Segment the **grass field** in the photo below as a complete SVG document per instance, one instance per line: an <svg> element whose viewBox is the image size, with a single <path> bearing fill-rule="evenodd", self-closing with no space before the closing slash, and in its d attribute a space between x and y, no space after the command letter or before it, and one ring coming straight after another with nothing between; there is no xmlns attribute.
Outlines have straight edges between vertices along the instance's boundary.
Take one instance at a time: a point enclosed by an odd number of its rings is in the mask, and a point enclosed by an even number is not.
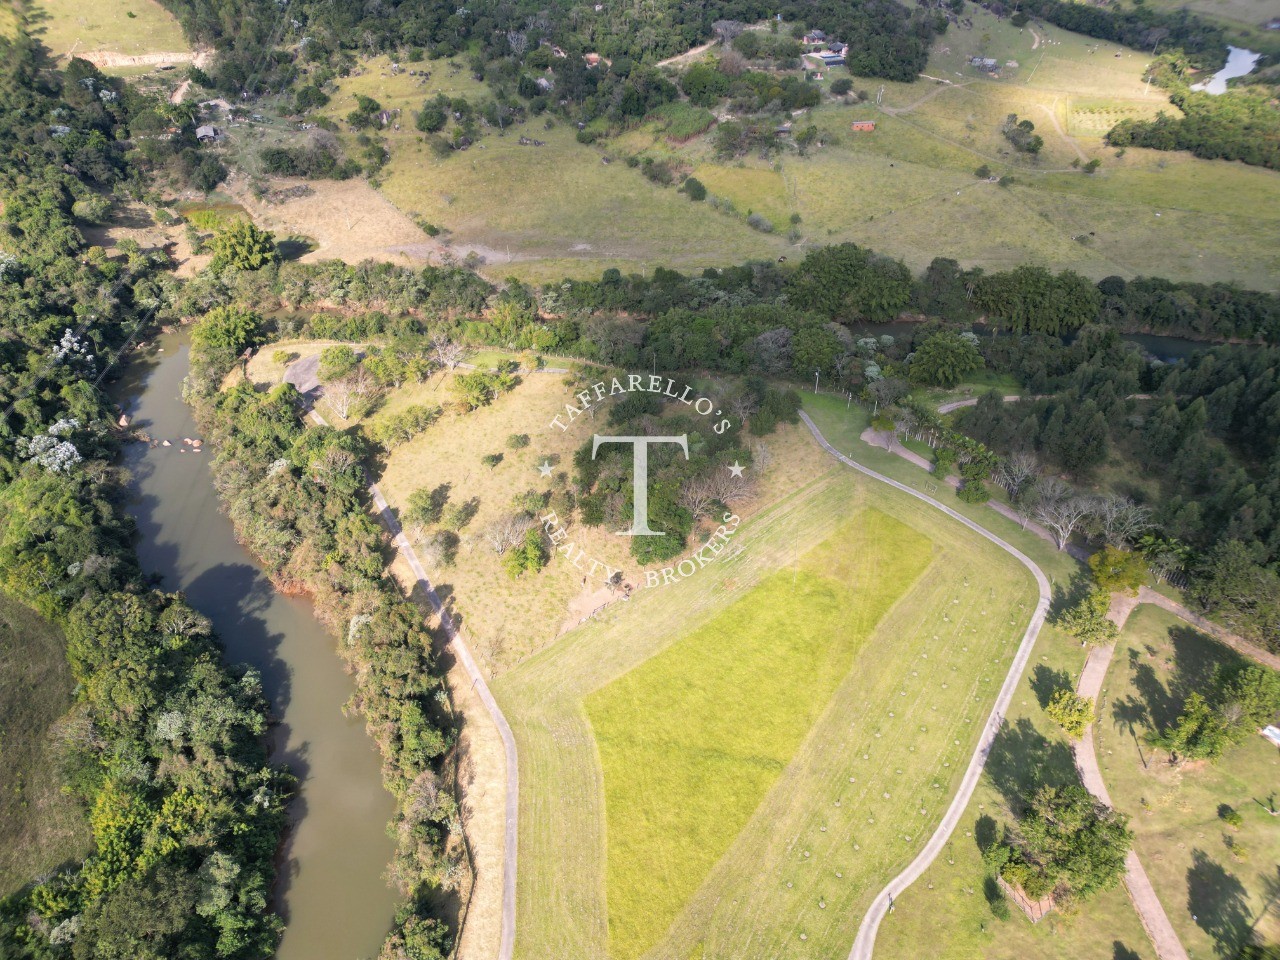
<svg viewBox="0 0 1280 960"><path fill-rule="evenodd" d="M539 576L512 581L480 533L499 516L510 511L513 497L528 490L544 491L564 482L573 454L592 430L590 418L583 418L567 433L550 427L550 420L562 411L568 390L561 375L530 373L516 390L465 416L447 415L415 439L396 449L388 459L379 483L392 506L403 509L413 491L448 485L453 503L475 498L479 511L464 531L454 565L433 572L443 595L448 596L472 646L489 669L499 673L542 649L590 609L574 613L579 603L603 587L603 574L588 575L567 563L551 563ZM761 477L760 497L741 511L745 517L805 482L815 460L798 428L787 427L764 439L772 454L772 464ZM622 539L607 529L571 526L571 539L593 557L623 571L627 578L643 580ZM389 416L412 404L440 404L452 396L447 383L438 378L397 391L371 420ZM525 449L509 449L505 442L511 434L528 434L531 443ZM538 467L546 458L556 465L554 478L542 479ZM491 469L481 463L482 455L502 452L503 461Z"/></svg>
<svg viewBox="0 0 1280 960"><path fill-rule="evenodd" d="M903 259L917 270L939 255L995 270L1028 261L1075 269L1089 276L1152 274L1207 281L1225 279L1273 290L1280 264L1280 175L1260 168L1134 148L1119 157L1099 139L1117 120L1175 110L1161 91L1142 82L1148 55L1036 23L1021 30L974 5L965 6L973 28L954 27L936 42L924 79L908 85L855 77L872 102L853 106L829 101L795 122L817 125L825 145L802 158L791 150L771 159L714 160L709 134L675 145L664 134L665 121L651 122L598 146L582 146L562 123L549 130L541 118L486 137L467 152L438 159L412 127L412 113L437 91L483 100L489 95L460 65L431 65L432 78L391 76L385 57L367 61L361 75L344 79L327 113L341 119L359 92L401 111L401 130L382 130L393 152L381 189L397 208L448 229L458 255L474 251L486 258L490 274L537 280L596 275L604 267L646 271L661 263L687 270L757 257L796 256L804 247L851 240ZM650 183L622 161L630 155L667 159L704 182L712 194L732 200L739 215L731 216ZM1033 120L1046 145L1036 161L1014 153L998 131L1009 112ZM1007 188L979 182L972 174L981 163L1015 179ZM749 210L765 215L778 229L772 236L755 233L742 220ZM971 55L994 56L1002 66L994 78L967 66ZM783 239L793 215L799 215L800 251ZM874 133L850 133L853 119L876 119ZM1072 166L1094 157L1103 165L1092 177ZM517 145L521 135L545 141L543 148Z"/></svg>
<svg viewBox="0 0 1280 960"><path fill-rule="evenodd" d="M1269 802L1280 803L1280 751L1259 736L1251 736L1216 763L1170 768L1166 755L1142 742L1148 730L1172 722L1188 692L1205 689L1218 666L1240 662L1236 654L1156 607L1141 606L1127 622L1104 687L1097 733L1098 751L1109 790L1117 807L1132 815L1137 851L1182 941L1193 957L1234 956L1253 933L1266 943L1280 940L1280 818L1268 813ZM1222 803L1238 810L1245 820L1237 832L1217 816Z"/></svg>
<svg viewBox="0 0 1280 960"><path fill-rule="evenodd" d="M636 669L586 698L585 707L600 753L605 786L610 955L617 958L635 958L655 943L734 839L775 782L886 611L913 584L931 560L930 542L910 527L868 509L847 522L792 569L773 574L702 627L679 640Z"/></svg>
<svg viewBox="0 0 1280 960"><path fill-rule="evenodd" d="M1063 784L1078 782L1067 741L1056 724L1045 715L1042 704L1043 691L1077 679L1086 657L1078 643L1049 625L1042 631L1030 668L1008 712L1005 731L998 739L983 777L944 855L896 901L895 911L880 925L875 955L883 960L914 960L922 955L948 960L1128 960L1155 960L1155 955L1124 889L1119 886L1102 894L1068 916L1054 912L1036 925L1015 908L1008 922L995 918L984 893L984 868L974 835L981 817L1000 818L1012 799L1023 795L1037 779Z"/></svg>
<svg viewBox="0 0 1280 960"><path fill-rule="evenodd" d="M866 903L932 830L968 754L1034 601L1029 577L1003 552L902 496L858 477L819 453L806 483L758 514L735 538L742 552L675 586L646 592L597 623L585 625L499 679L495 692L515 727L522 763L521 889L518 899L521 956L631 957L652 942L649 957L831 957L847 950ZM726 698L717 670L759 670L776 651L740 651L714 640L747 611L776 624L764 601L779 586L823 594L825 568L853 592L853 619L841 620L841 599L825 596L826 631L838 648L820 652L821 679L791 695L794 711L815 719L789 760L772 738L762 745L760 763L777 765L776 782L753 804L767 777L734 768L739 731L715 724L712 698ZM727 749L703 749L701 770L627 769L684 738L667 717ZM791 673L774 668L771 678L783 691L752 690L746 703L722 702L723 718L737 718L759 701L763 716L775 716L775 696L797 690ZM872 569L906 578L924 540L933 560L913 584L858 595ZM692 844L664 834L658 824L672 815L693 817ZM630 713L639 722L648 698L640 743L628 744L614 732ZM752 784L745 792L704 788L697 778L722 775ZM847 547L860 517L889 535L869 535L866 549ZM810 643L812 626L796 624L793 637L773 630L778 645ZM694 804L670 804L657 786L698 795ZM647 802L653 804L634 825L621 822ZM840 676L840 660L853 654L858 667Z"/></svg>
<svg viewBox="0 0 1280 960"><path fill-rule="evenodd" d="M0 764L5 772L0 790L0 898L65 862L83 857L89 847L89 829L77 803L61 793L59 756L51 726L71 707L74 682L66 663L63 639L58 630L21 605L0 594Z"/></svg>
<svg viewBox="0 0 1280 960"><path fill-rule="evenodd" d="M128 56L165 52L182 52L190 49L176 18L155 0L94 0L93 4L71 0L33 0L34 35L56 56L102 51Z"/></svg>
<svg viewBox="0 0 1280 960"><path fill-rule="evenodd" d="M895 911L881 923L875 956L889 960L912 960L924 956L958 960L1113 960L1137 957L1154 960L1145 934L1123 890L1116 888L1091 901L1087 912L1067 917L1054 914L1034 926L1015 911L1012 920L1002 924L992 913L983 892L984 871L973 833L980 817L998 815L1010 798L1025 793L1034 773L1051 780L1074 783L1076 776L1066 740L1042 709L1045 692L1078 676L1086 657L1078 643L1051 626L1044 627L1018 694L1007 712L1006 734L998 740L984 775L946 851L912 887L896 900ZM836 397L805 395L805 407L830 442L880 472L941 499L947 505L987 527L1031 557L1047 575L1060 597L1071 577L1083 569L1077 562L987 507L967 505L931 481L927 473L894 455L856 440L867 424L866 412L855 406L849 409Z"/></svg>

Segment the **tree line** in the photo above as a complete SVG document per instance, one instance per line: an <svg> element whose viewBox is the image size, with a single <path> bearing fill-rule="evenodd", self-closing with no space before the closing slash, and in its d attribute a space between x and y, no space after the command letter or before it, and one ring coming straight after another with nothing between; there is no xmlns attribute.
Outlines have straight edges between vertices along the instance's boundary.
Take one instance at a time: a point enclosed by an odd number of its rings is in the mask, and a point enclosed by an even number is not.
<svg viewBox="0 0 1280 960"><path fill-rule="evenodd" d="M0 952L14 958L266 958L274 952L282 924L269 907L279 844L294 783L288 772L269 764L264 741L268 712L255 672L227 664L208 620L178 596L153 588L138 567L120 470L117 412L99 387L119 352L158 309L166 319L173 284L161 271L167 258L122 243L114 257L86 243L80 226L103 215L102 195L143 196L148 190L145 167L134 165L124 150L130 124L146 101L77 60L62 74L44 68L38 47L22 36L0 40L0 186L4 209L4 250L0 257L0 510L0 587L62 628L77 689L74 706L58 725L65 789L84 805L94 846L85 862L65 866L0 902Z"/></svg>
<svg viewBox="0 0 1280 960"><path fill-rule="evenodd" d="M245 381L223 391L219 385L243 351L260 343L265 329L260 317L231 306L210 311L192 330L192 371L186 395L212 448L215 482L240 539L259 558L277 588L308 593L322 622L344 639L338 650L353 668L357 690L352 702L383 755L383 782L397 800L397 814L388 829L398 843L390 873L406 898L384 948L384 957L443 958L452 945L454 933L436 916L442 892L456 887L463 868L457 806L442 763L456 736L441 672L437 668L422 613L385 578L386 534L370 514L364 465L371 452L361 435L302 423L303 399L288 383L262 394ZM333 381L353 374L356 362L331 354L324 375Z"/></svg>
<svg viewBox="0 0 1280 960"><path fill-rule="evenodd" d="M1156 84L1168 90L1171 102L1182 112L1177 116L1162 112L1150 120L1125 119L1110 130L1106 137L1108 144L1123 148L1131 145L1161 150L1186 150L1201 158L1235 160L1257 166L1280 169L1280 110L1275 109L1276 89L1274 82L1258 77L1252 83L1232 87L1222 94L1193 90L1189 59L1177 52L1164 55L1149 68L1149 74Z"/></svg>

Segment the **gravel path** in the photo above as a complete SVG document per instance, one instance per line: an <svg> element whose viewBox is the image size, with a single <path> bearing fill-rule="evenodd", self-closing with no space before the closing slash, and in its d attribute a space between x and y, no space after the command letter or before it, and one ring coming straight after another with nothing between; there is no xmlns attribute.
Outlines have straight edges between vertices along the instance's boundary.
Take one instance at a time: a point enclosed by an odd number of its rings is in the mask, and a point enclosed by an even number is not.
<svg viewBox="0 0 1280 960"><path fill-rule="evenodd" d="M1151 941L1160 960L1188 960L1188 955L1170 921L1135 851L1131 848L1126 857L1124 883L1132 903ZM1093 724L1073 746L1074 760L1083 784L1092 795L1109 807L1114 807L1106 787L1097 757L1093 737ZM1115 648L1111 645L1091 649L1077 688L1078 695L1093 699L1096 705ZM1108 616L1122 630L1131 612L1141 601L1140 595L1113 594Z"/></svg>
<svg viewBox="0 0 1280 960"><path fill-rule="evenodd" d="M878 894L861 923L849 956L850 960L870 960L879 926L885 915L892 910L894 899L919 878L938 856L960 821L978 783L991 749L1030 657L1033 647L1047 616L1051 597L1050 583L1037 565L1019 550L967 517L906 485L876 472L840 453L828 442L807 414L801 412L801 418L822 447L839 461L869 476L922 501L949 516L1011 554L1031 572L1037 583L1039 599L954 798L934 833L909 865Z"/></svg>

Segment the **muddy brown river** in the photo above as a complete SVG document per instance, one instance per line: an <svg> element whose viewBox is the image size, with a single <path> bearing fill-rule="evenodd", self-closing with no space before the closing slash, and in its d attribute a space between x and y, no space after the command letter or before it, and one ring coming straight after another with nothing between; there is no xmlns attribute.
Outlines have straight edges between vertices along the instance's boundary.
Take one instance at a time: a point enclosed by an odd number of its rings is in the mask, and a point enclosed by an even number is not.
<svg viewBox="0 0 1280 960"><path fill-rule="evenodd" d="M393 917L396 897L383 878L394 848L384 829L393 812L393 800L381 785L379 756L360 719L343 717L342 706L355 690L336 653L335 640L316 620L307 601L277 594L252 557L236 542L230 522L220 511L209 467L212 451L183 453L182 437L198 437L197 428L180 395L188 367L187 335L171 333L133 360L113 392L136 425L158 441L167 438L173 446L128 445L125 460L133 475L130 510L140 531L138 550L144 571L162 576L161 588L183 592L195 607L211 618L231 661L249 663L261 673L275 723L272 735L272 760L288 765L302 782L291 808L292 828L282 854L275 900L288 925L277 956L281 960L354 960L376 956Z"/></svg>

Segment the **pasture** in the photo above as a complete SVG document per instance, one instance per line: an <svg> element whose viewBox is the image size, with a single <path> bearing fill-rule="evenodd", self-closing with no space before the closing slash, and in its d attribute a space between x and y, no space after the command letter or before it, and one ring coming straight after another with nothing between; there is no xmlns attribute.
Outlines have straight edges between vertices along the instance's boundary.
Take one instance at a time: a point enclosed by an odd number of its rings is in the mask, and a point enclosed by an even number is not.
<svg viewBox="0 0 1280 960"><path fill-rule="evenodd" d="M0 755L5 775L0 796L0 897L10 894L33 879L87 853L90 843L88 824L77 801L62 792L61 759L55 724L72 706L75 682L66 662L63 638L59 630L25 607L0 594Z"/></svg>
<svg viewBox="0 0 1280 960"><path fill-rule="evenodd" d="M866 903L931 833L964 766L1035 601L1030 578L1006 553L899 494L863 479L819 453L808 480L758 513L734 537L736 551L679 584L638 594L499 678L494 691L512 723L520 746L522 831L517 953L526 957L831 957L847 951Z"/></svg>
<svg viewBox="0 0 1280 960"><path fill-rule="evenodd" d="M687 140L668 138L670 118L664 115L593 146L579 144L572 126L539 118L485 136L465 152L438 158L413 127L413 112L439 91L481 102L490 95L458 61L427 64L431 78L393 75L384 57L363 62L361 75L342 79L326 114L341 120L360 93L400 111L400 130L382 129L393 159L380 176L382 194L407 215L446 228L453 252L482 256L490 274L540 281L595 274L610 266L629 272L665 265L688 271L755 258L796 257L808 247L853 240L921 269L935 256L951 256L965 265L999 270L1030 261L1089 275L1159 275L1204 281L1227 280L1272 290L1280 262L1280 176L1264 169L1136 148L1119 155L1100 139L1117 120L1173 110L1163 92L1142 82L1148 55L1034 22L1021 30L973 5L965 6L973 28L953 27L938 40L923 77L912 85L853 78L870 102L855 104L829 98L794 123L818 127L823 144L802 156L791 146L775 156L717 160L711 145L715 129ZM625 162L630 157L663 160L704 182L711 194L733 202L733 216L647 180ZM1034 122L1046 145L1035 159L1015 152L998 129L1010 112ZM743 222L748 211L765 215L777 228L771 236L753 231ZM1003 187L977 180L973 171L982 164L1013 180ZM994 75L967 65L975 54L998 59ZM851 133L854 119L875 119L874 133ZM1089 176L1078 168L1090 159L1101 159L1101 169ZM784 239L795 215L798 243ZM518 145L520 136L543 141L540 147Z"/></svg>
<svg viewBox="0 0 1280 960"><path fill-rule="evenodd" d="M72 0L34 0L32 7L33 34L56 57L102 52L125 58L157 53L184 53L190 49L177 19L156 0L94 0L93 4ZM102 68L109 73L130 72L130 67L107 64Z"/></svg>
<svg viewBox="0 0 1280 960"><path fill-rule="evenodd" d="M1138 853L1180 937L1193 956L1234 956L1254 933L1264 942L1280 941L1280 874L1280 817L1270 813L1280 802L1280 750L1254 734L1213 763L1195 762L1176 769L1168 764L1166 754L1144 743L1147 732L1173 722L1189 692L1206 690L1217 668L1241 662L1236 654L1157 607L1141 606L1131 616L1120 640L1104 688L1097 732L1098 754L1115 805L1131 815ZM1244 817L1238 829L1229 826L1218 814L1223 803Z"/></svg>

